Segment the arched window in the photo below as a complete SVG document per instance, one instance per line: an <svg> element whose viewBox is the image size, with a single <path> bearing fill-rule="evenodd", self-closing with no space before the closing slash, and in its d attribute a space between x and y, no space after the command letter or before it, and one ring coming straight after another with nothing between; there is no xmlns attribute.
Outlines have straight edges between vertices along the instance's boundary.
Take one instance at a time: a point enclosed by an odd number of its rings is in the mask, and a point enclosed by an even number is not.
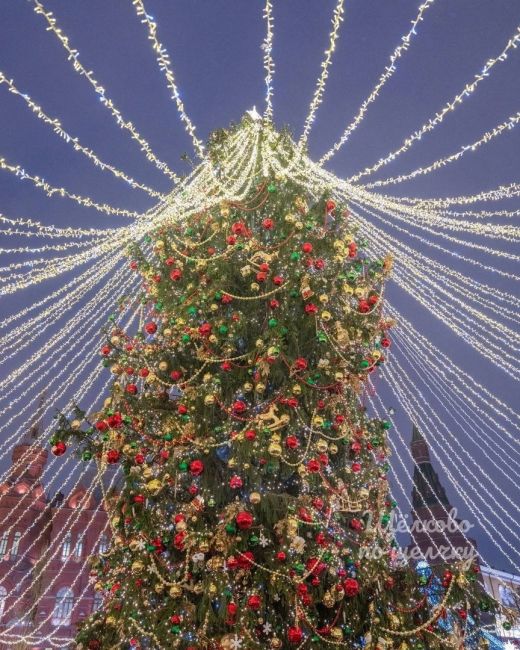
<svg viewBox="0 0 520 650"><path fill-rule="evenodd" d="M101 592L97 591L96 591L94 595L92 610L92 612L95 612L102 608L103 601L103 596Z"/></svg>
<svg viewBox="0 0 520 650"><path fill-rule="evenodd" d="M66 561L70 555L71 554L72 536L72 535L69 531L65 536L63 540L61 552L61 557L62 561Z"/></svg>
<svg viewBox="0 0 520 650"><path fill-rule="evenodd" d="M7 551L8 543L8 539L9 535L8 531L4 531L1 538L0 539L0 557L6 555Z"/></svg>
<svg viewBox="0 0 520 650"><path fill-rule="evenodd" d="M102 534L99 541L98 549L99 553L106 553L108 550L109 544L108 537L106 534Z"/></svg>
<svg viewBox="0 0 520 650"><path fill-rule="evenodd" d="M13 537L13 540L10 553L13 558L17 556L18 555L21 536L21 532L20 531L16 531Z"/></svg>
<svg viewBox="0 0 520 650"><path fill-rule="evenodd" d="M0 585L0 623L2 618L5 607L7 596L7 591L5 587Z"/></svg>
<svg viewBox="0 0 520 650"><path fill-rule="evenodd" d="M77 559L81 558L83 551L83 535L79 535L77 539L74 551L74 555L76 559Z"/></svg>
<svg viewBox="0 0 520 650"><path fill-rule="evenodd" d="M56 596L52 620L52 625L57 626L68 626L71 622L71 614L74 602L73 591L68 587L63 587L58 592Z"/></svg>

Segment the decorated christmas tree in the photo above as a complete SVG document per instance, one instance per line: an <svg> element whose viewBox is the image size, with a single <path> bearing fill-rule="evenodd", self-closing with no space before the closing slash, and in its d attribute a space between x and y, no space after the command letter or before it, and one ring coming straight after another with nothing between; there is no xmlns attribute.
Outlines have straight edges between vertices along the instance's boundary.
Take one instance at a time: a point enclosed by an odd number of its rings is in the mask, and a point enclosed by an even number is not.
<svg viewBox="0 0 520 650"><path fill-rule="evenodd" d="M489 606L478 591L475 566L442 567L438 578L439 594L435 605L426 597L429 579L402 563L389 525L395 504L389 495L388 422L369 418L361 400L368 376L388 361L392 322L384 315L383 292L393 262L371 256L369 243L360 236L347 208L323 187L313 192L294 175L274 171L265 158L284 151L286 169L302 154L287 135L246 119L239 127L214 134L209 144L211 188L206 192L195 174L196 195L187 188L150 217L150 231L129 252L131 266L143 279L143 293L128 300L143 305L140 329L128 332L110 323L101 355L114 375L113 388L101 412L90 415L77 410L74 421L61 416L52 442L54 453L63 454L69 440L77 439L83 460L97 462L101 472L109 465L120 465L124 479L118 494L106 500L113 537L108 552L92 559L94 588L104 594L104 606L84 622L76 637L79 648L178 648L185 650L280 648L442 648L452 636L447 620L458 620L457 629ZM222 198L232 179L251 187L241 199Z"/></svg>

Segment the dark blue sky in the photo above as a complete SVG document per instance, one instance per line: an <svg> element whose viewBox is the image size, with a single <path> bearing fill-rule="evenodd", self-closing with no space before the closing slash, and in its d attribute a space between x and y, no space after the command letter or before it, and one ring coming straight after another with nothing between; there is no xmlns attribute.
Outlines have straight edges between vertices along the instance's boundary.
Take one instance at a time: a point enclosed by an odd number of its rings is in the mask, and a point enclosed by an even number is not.
<svg viewBox="0 0 520 650"><path fill-rule="evenodd" d="M480 70L488 58L499 54L520 21L519 0L436 0L419 26L419 34L351 140L327 166L341 177L349 176L395 148L447 102ZM238 119L254 105L263 110L264 88L261 45L265 32L262 1L206 0L179 1L147 0L146 7L159 23L159 37L168 50L187 111L203 139L214 129ZM192 151L141 24L130 3L111 0L50 0L46 4L80 53L83 65L92 70L126 118L132 120L157 155L180 174L189 170L180 155ZM86 80L73 72L64 51L29 1L0 0L0 69L49 114L61 119L63 127L104 159L145 184L166 192L170 181L149 164L126 132L119 129ZM419 0L346 0L345 16L324 100L309 139L310 157L319 158L340 135L376 82L392 52L416 15ZM150 197L97 169L33 116L21 100L0 86L0 155L55 184L105 203L140 211L152 205ZM300 136L328 40L334 0L274 0L275 38L274 116L278 126L289 125ZM472 97L446 118L443 124L374 178L406 172L451 153L509 117L520 108L520 47L484 81ZM520 132L518 128L447 168L395 187L395 194L434 196L470 194L519 180ZM389 288L389 298L422 331L469 373L509 404L518 403L518 390L501 370L492 366L396 286ZM8 216L33 218L55 225L104 227L122 225L127 221L85 209L65 199L48 199L28 182L0 172L0 211ZM9 313L42 296L56 281L7 299L1 311ZM499 567L510 568L478 527L475 534L485 555ZM494 286L516 292L511 283L479 273L474 276ZM409 438L410 424L398 404L394 404L403 431ZM469 270L422 247L421 251L464 272ZM451 485L447 491L464 516L470 516ZM486 458L474 443L471 453L486 467ZM396 402L382 390L385 403ZM450 424L457 432L456 416Z"/></svg>

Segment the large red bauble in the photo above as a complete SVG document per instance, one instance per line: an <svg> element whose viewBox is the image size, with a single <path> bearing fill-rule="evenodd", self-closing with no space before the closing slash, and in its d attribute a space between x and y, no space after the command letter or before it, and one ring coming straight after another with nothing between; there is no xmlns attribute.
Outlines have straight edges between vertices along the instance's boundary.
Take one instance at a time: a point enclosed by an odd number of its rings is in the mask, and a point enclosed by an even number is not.
<svg viewBox="0 0 520 650"><path fill-rule="evenodd" d="M58 441L53 445L51 449L53 454L57 456L60 456L64 454L67 448L65 442L61 441Z"/></svg>
<svg viewBox="0 0 520 650"><path fill-rule="evenodd" d="M198 459L191 461L189 468L190 472L193 476L198 476L202 473L204 469L204 465L202 461Z"/></svg>
<svg viewBox="0 0 520 650"><path fill-rule="evenodd" d="M137 385L132 383L128 383L130 384L127 384L125 389L128 394L134 395L137 393L138 389Z"/></svg>
<svg viewBox="0 0 520 650"><path fill-rule="evenodd" d="M247 530L252 526L253 522L253 515L246 511L240 511L236 516L236 522L238 527L242 530Z"/></svg>
<svg viewBox="0 0 520 650"><path fill-rule="evenodd" d="M106 455L106 459L109 464L113 464L118 462L120 457L120 455L119 451L114 449L111 449L107 451Z"/></svg>
<svg viewBox="0 0 520 650"><path fill-rule="evenodd" d="M144 328L147 334L154 334L157 330L157 326L155 322L148 322L150 323L146 323Z"/></svg>
<svg viewBox="0 0 520 650"><path fill-rule="evenodd" d="M359 591L359 584L357 580L353 578L347 578L343 583L343 587L346 597L353 597L357 595Z"/></svg>
<svg viewBox="0 0 520 650"><path fill-rule="evenodd" d="M259 595L253 594L248 598L247 603L248 607L253 610L257 610L260 609L262 602L261 604L261 599Z"/></svg>
<svg viewBox="0 0 520 650"><path fill-rule="evenodd" d="M305 242L302 246L302 250L303 252L308 254L312 252L313 248L312 244L309 242Z"/></svg>
<svg viewBox="0 0 520 650"><path fill-rule="evenodd" d="M303 632L301 628L297 627L290 627L287 634L289 642L295 644L299 643L302 641L303 637Z"/></svg>

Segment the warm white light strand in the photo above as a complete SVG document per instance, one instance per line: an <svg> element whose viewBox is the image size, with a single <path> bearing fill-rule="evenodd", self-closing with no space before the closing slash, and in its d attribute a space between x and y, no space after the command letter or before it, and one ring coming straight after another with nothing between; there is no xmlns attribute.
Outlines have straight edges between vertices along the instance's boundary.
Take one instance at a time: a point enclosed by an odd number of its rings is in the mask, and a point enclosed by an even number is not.
<svg viewBox="0 0 520 650"><path fill-rule="evenodd" d="M323 101L323 96L326 84L329 74L329 69L335 49L340 27L343 20L344 10L344 0L338 0L332 18L332 29L329 35L329 45L325 53L324 59L321 64L321 72L318 78L314 94L309 108L309 112L305 121L302 135L298 144L300 149L304 147L308 139L309 134L314 122L317 110Z"/></svg>
<svg viewBox="0 0 520 650"><path fill-rule="evenodd" d="M416 131L405 139L400 147L386 156L380 159L377 163L350 177L348 182L356 182L363 177L372 174L383 166L394 160L400 155L409 149L413 144L421 139L424 134L431 131L442 122L447 114L452 111L475 92L481 81L490 76L491 71L497 63L505 61L508 57L510 50L517 48L520 40L520 26L518 26L513 35L508 41L505 47L498 56L488 59L480 72L476 74L473 81L465 85L463 90L459 93L421 127Z"/></svg>
<svg viewBox="0 0 520 650"><path fill-rule="evenodd" d="M52 118L47 115L40 106L35 103L28 94L21 92L15 85L13 79L10 79L0 70L0 84L5 83L8 87L10 92L22 98L31 111L44 123L52 127L55 134L67 143L72 145L75 150L82 153L97 167L103 170L108 170L116 177L124 181L134 189L141 189L153 197L163 199L164 195L143 184L138 183L138 182L113 166L100 160L98 156L90 149L80 144L79 139L66 132L57 118Z"/></svg>
<svg viewBox="0 0 520 650"><path fill-rule="evenodd" d="M427 0L420 5L418 13L416 17L412 22L412 26L408 33L402 37L400 43L395 49L389 59L389 63L385 68L376 85L368 97L364 100L355 118L347 127L338 141L323 155L318 164L322 165L336 154L347 141L352 133L359 125L365 116L369 106L378 96L381 90L397 69L397 62L408 49L413 39L417 34L416 30L419 23L424 20L423 16L427 9L433 4L435 0Z"/></svg>
<svg viewBox="0 0 520 650"><path fill-rule="evenodd" d="M265 89L266 87L265 102L266 106L264 114L264 118L271 122L273 118L273 108L272 104L273 92L273 78L275 70L275 65L272 55L274 32L274 27L273 8L271 0L267 0L263 12L263 17L266 23L266 35L262 45L263 53L263 62L265 73Z"/></svg>
<svg viewBox="0 0 520 650"><path fill-rule="evenodd" d="M410 180L418 176L427 174L444 167L449 164L458 160L467 152L474 152L481 146L487 143L507 130L511 131L516 126L520 120L520 111L511 116L505 121L498 125L492 130L487 132L476 141L468 145L464 145L455 153L443 158L439 159L427 166L418 168L408 173L369 183L363 186L369 188L379 187L399 183Z"/></svg>
<svg viewBox="0 0 520 650"><path fill-rule="evenodd" d="M115 119L118 125L129 132L134 140L138 142L147 159L151 162L174 182L178 182L181 179L168 167L167 163L160 161L152 151L148 143L137 131L132 123L124 119L122 114L109 97L107 96L105 88L96 80L92 72L86 69L79 60L79 51L71 47L69 43L69 39L57 25L57 21L52 12L46 11L44 5L38 0L33 0L35 7L34 11L38 14L43 16L47 23L47 31L51 31L57 38L66 51L68 60L72 62L73 69L81 76L85 77L94 89L99 98L100 102L107 108Z"/></svg>
<svg viewBox="0 0 520 650"><path fill-rule="evenodd" d="M171 97L175 102L180 118L184 125L187 132L192 140L194 148L200 158L204 158L204 146L201 140L197 139L195 127L186 112L178 90L169 55L164 45L160 43L157 37L157 24L152 16L146 12L143 0L132 0L132 4L134 5L137 15L141 18L141 22L146 25L148 32L148 38L152 44L156 57L159 68L164 75L169 89L171 93Z"/></svg>

